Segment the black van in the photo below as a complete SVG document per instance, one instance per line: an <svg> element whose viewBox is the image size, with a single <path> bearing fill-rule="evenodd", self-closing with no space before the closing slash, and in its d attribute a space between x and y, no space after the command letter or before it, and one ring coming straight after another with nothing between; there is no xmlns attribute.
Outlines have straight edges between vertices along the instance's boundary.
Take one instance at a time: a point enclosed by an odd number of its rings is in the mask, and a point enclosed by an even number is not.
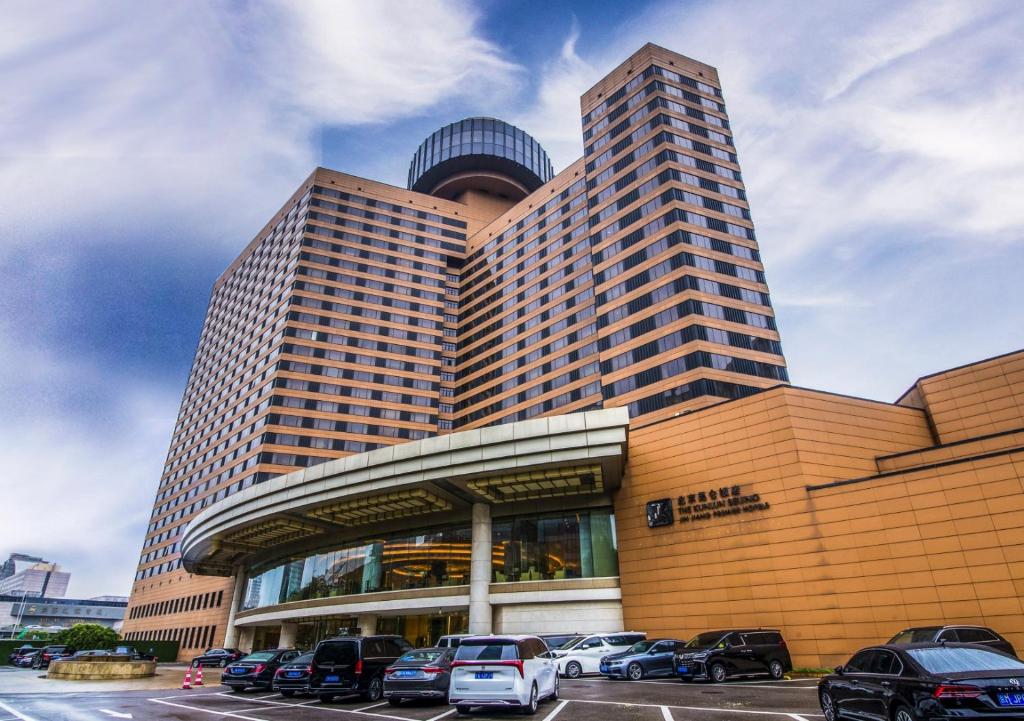
<svg viewBox="0 0 1024 721"><path fill-rule="evenodd" d="M676 652L673 664L676 674L684 680L709 680L713 682L721 682L732 676L768 675L775 679L781 679L785 673L792 670L792 662L786 644L778 630L762 629L747 630L724 630L701 633L688 641L683 650Z"/></svg>
<svg viewBox="0 0 1024 721"><path fill-rule="evenodd" d="M321 641L316 647L311 665L312 669L309 679L309 690L324 703L330 702L337 696L357 694L367 701L375 702L382 698L385 669L413 647L401 636L380 635L364 637L340 637Z"/></svg>

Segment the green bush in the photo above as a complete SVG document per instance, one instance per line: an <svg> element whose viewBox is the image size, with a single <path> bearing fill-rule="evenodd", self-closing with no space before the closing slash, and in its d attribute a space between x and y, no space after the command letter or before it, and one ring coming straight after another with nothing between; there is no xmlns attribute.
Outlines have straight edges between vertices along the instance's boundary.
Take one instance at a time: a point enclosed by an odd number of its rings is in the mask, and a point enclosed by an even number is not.
<svg viewBox="0 0 1024 721"><path fill-rule="evenodd" d="M116 645L119 640L118 634L111 628L96 623L81 623L58 632L52 641L57 644L66 644L78 650L108 649Z"/></svg>

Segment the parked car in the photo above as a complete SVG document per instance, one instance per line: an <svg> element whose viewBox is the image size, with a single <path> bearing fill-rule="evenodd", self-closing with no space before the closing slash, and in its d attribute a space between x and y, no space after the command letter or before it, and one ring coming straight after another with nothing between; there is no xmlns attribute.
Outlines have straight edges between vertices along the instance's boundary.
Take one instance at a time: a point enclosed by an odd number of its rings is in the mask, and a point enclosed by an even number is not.
<svg viewBox="0 0 1024 721"><path fill-rule="evenodd" d="M50 663L53 661L68 657L74 654L77 650L72 647L64 645L51 645L46 647L33 657L32 668L37 669L48 668Z"/></svg>
<svg viewBox="0 0 1024 721"><path fill-rule="evenodd" d="M845 719L891 719L895 721L925 721L954 718L1017 719L1024 717L1024 661L992 649L973 645L948 643L922 643L906 645L889 644L864 649L818 683L819 699L826 721Z"/></svg>
<svg viewBox="0 0 1024 721"><path fill-rule="evenodd" d="M26 655L33 654L40 649L30 644L25 644L13 650L8 657L8 663L12 665L17 665L17 660Z"/></svg>
<svg viewBox="0 0 1024 721"><path fill-rule="evenodd" d="M472 634L451 634L440 637L434 647L441 648L457 648L460 644L461 640L472 636Z"/></svg>
<svg viewBox="0 0 1024 721"><path fill-rule="evenodd" d="M39 648L33 651L25 653L17 658L13 663L14 666L21 668L28 668L32 667L36 656L42 652Z"/></svg>
<svg viewBox="0 0 1024 721"><path fill-rule="evenodd" d="M631 680L640 680L646 677L671 676L675 674L674 655L684 650L686 641L672 639L657 639L638 642L626 650L600 658L599 672L612 678L625 678Z"/></svg>
<svg viewBox="0 0 1024 721"><path fill-rule="evenodd" d="M628 649L636 643L646 639L646 634L637 632L619 632L621 633L597 634L573 638L552 652L555 657L559 674L565 677L574 679L588 673L599 673L600 658Z"/></svg>
<svg viewBox="0 0 1024 721"><path fill-rule="evenodd" d="M311 666L314 652L306 652L290 661L281 665L275 673L271 689L278 692L285 697L290 697L298 693L309 693L309 678L312 670Z"/></svg>
<svg viewBox="0 0 1024 721"><path fill-rule="evenodd" d="M507 636L479 636L463 640L459 647L451 664L451 677L449 701L460 715L469 714L474 706L517 708L528 714L535 714L541 699L557 700L559 693L559 678L557 664L544 642L537 636L511 635Z"/></svg>
<svg viewBox="0 0 1024 721"><path fill-rule="evenodd" d="M157 656L153 654L140 652L136 647L128 645L120 645L112 649L112 654L120 656L128 656L133 660L157 661Z"/></svg>
<svg viewBox="0 0 1024 721"><path fill-rule="evenodd" d="M583 637L586 634L572 633L557 633L555 634L538 634L540 638L544 641L550 650L555 650L560 648L571 640Z"/></svg>
<svg viewBox="0 0 1024 721"><path fill-rule="evenodd" d="M70 658L81 658L102 657L106 657L114 655L111 651L103 649L97 649L93 650L76 651Z"/></svg>
<svg viewBox="0 0 1024 721"><path fill-rule="evenodd" d="M229 664L242 658L245 654L237 649L227 648L209 648L202 655L193 658L192 665L213 666L225 667Z"/></svg>
<svg viewBox="0 0 1024 721"><path fill-rule="evenodd" d="M956 625L946 625L908 628L893 636L887 643L891 645L907 645L917 643L940 642L967 643L985 646L1016 657L1015 650L1010 642L990 628L978 626Z"/></svg>
<svg viewBox="0 0 1024 721"><path fill-rule="evenodd" d="M768 675L774 679L781 679L785 673L792 670L792 662L786 644L779 630L757 629L753 630L721 630L702 633L689 640L682 651L676 653L674 663L676 674L684 680L709 680L713 682L721 682L732 676Z"/></svg>
<svg viewBox="0 0 1024 721"><path fill-rule="evenodd" d="M447 697L450 683L451 664L457 649L450 648L425 648L412 650L405 653L385 670L384 683L384 696L391 705L399 705L403 700L426 698L443 700Z"/></svg>
<svg viewBox="0 0 1024 721"><path fill-rule="evenodd" d="M368 701L374 702L382 699L385 669L413 647L401 636L379 635L364 637L341 637L321 641L315 649L310 676L310 692L316 694L323 703L331 702L336 696L357 694Z"/></svg>
<svg viewBox="0 0 1024 721"><path fill-rule="evenodd" d="M221 676L221 684L229 687L235 692L241 692L251 687L271 689L276 672L281 665L289 662L301 655L301 651L290 649L270 649L252 653L228 665Z"/></svg>

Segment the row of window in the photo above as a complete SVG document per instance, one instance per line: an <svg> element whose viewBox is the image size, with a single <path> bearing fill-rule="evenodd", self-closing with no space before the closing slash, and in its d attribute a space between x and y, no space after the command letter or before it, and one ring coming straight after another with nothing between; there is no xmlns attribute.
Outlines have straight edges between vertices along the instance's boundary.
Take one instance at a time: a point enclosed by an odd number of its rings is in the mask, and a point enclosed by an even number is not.
<svg viewBox="0 0 1024 721"><path fill-rule="evenodd" d="M588 175L607 163L631 145L649 133L664 125L674 127L689 133L690 124L666 114L661 114L645 123L606 151L587 163L586 168ZM733 163L738 162L735 154L694 139L686 138L663 131L659 136L663 134L674 135L673 143L718 159ZM635 158L642 155L650 143L658 144L656 135L629 153Z"/></svg>
<svg viewBox="0 0 1024 721"><path fill-rule="evenodd" d="M517 329L508 331L501 337L495 337L459 356L459 362L464 363L493 348L508 342L507 349L489 356L494 362L513 353L524 350L546 339L578 324L582 323L595 314L595 307L591 304L586 304L575 312L548 324L544 325L529 335L523 336L514 342L510 342L517 335L521 335ZM530 327L539 325L539 316L531 320ZM505 335L512 336L506 340Z"/></svg>
<svg viewBox="0 0 1024 721"><path fill-rule="evenodd" d="M598 363L594 361L542 382L533 384L514 394L477 409L459 418L459 423L468 423L507 409L562 387L585 379L598 373ZM464 410L497 393L499 387L494 387L491 391L474 395L457 404L457 410Z"/></svg>
<svg viewBox="0 0 1024 721"><path fill-rule="evenodd" d="M665 268L676 269L686 266L733 277L756 283L765 283L763 271L745 266L700 255L685 250L661 262L668 263ZM599 285L610 279L619 277L625 273L661 255L673 247L672 240L678 241L678 236L670 234L610 265L595 274L595 283ZM658 277L655 273L651 277Z"/></svg>
<svg viewBox="0 0 1024 721"><path fill-rule="evenodd" d="M593 288L585 288L578 293L550 306L528 319L517 323L524 316L538 310L546 304L539 299L535 299L525 306L510 312L501 318L458 342L458 351L466 350L470 345L488 334L516 322L516 326L505 331L479 348L489 348L500 343L511 340L516 336L524 333L539 324L548 322L570 309L581 305L592 306L592 303L587 303L593 296Z"/></svg>
<svg viewBox="0 0 1024 721"><path fill-rule="evenodd" d="M411 285L398 284L350 275L307 266L298 266L297 274L326 281L395 294L435 301L439 303L443 302L443 294L430 291Z"/></svg>
<svg viewBox="0 0 1024 721"><path fill-rule="evenodd" d="M374 247L393 253L418 257L436 261L441 265L447 265L448 254L436 251L417 243L399 243L372 236L344 231L331 233L331 229L324 228L324 233L352 244ZM337 224L335 216L311 210L307 215L307 219L334 225ZM335 210L342 207L328 201L313 200L312 205L329 210Z"/></svg>
<svg viewBox="0 0 1024 721"><path fill-rule="evenodd" d="M429 314L437 314L441 307L436 305L421 303L400 298L393 298L389 296L373 294L347 288L300 280L293 282L293 288L296 290L342 298L368 305L390 307L408 311Z"/></svg>
<svg viewBox="0 0 1024 721"><path fill-rule="evenodd" d="M145 618L221 607L223 600L223 591L211 592L203 594L197 594L134 607L129 614L128 619Z"/></svg>
<svg viewBox="0 0 1024 721"><path fill-rule="evenodd" d="M318 239L315 233L302 238L302 246L328 251L340 255L345 255L384 264L444 275L447 265L438 265L410 259L398 253L393 252L383 253L360 247L355 247L345 244L329 242L325 240ZM315 213L310 213L310 220L316 220ZM386 243L401 248L398 244Z"/></svg>
<svg viewBox="0 0 1024 721"><path fill-rule="evenodd" d="M354 415L400 421L420 423L433 423L436 419L435 414L368 406L356 403L337 402L335 413ZM334 397L343 398L352 397L347 395L342 395L342 386L337 384L328 384L290 378L278 378L275 386L280 389L327 395ZM343 389L354 395L358 390L367 390L345 386ZM435 402L431 399L423 399L434 410ZM371 395L382 391L370 391ZM397 394L387 391L390 395L402 395Z"/></svg>
<svg viewBox="0 0 1024 721"><path fill-rule="evenodd" d="M573 389L554 397L507 415L488 425L494 425L522 421L542 415L588 399L594 402L582 407L575 408L572 412L581 412L602 408L601 395L601 381L595 381L582 387Z"/></svg>
<svg viewBox="0 0 1024 721"><path fill-rule="evenodd" d="M596 266L674 223L688 222L687 212L674 207L665 214L618 239L592 254ZM760 262L759 251L744 246L685 230L675 230L662 239L667 248L683 244L699 247L751 261Z"/></svg>
<svg viewBox="0 0 1024 721"><path fill-rule="evenodd" d="M763 388L748 386L719 380L703 378L630 402L627 406L631 418L653 412L698 398L711 396L726 399L738 399L760 392Z"/></svg>
<svg viewBox="0 0 1024 721"><path fill-rule="evenodd" d="M781 346L778 341L699 325L691 325L601 361L601 373L608 374L681 346L699 340L761 352L781 355ZM613 347L632 338L629 327L616 332L604 339Z"/></svg>
<svg viewBox="0 0 1024 721"><path fill-rule="evenodd" d="M434 213L366 197L336 189L315 185L311 191L324 196L379 209L389 212L426 220L435 223L439 223L463 229L467 228L467 223L461 220Z"/></svg>
<svg viewBox="0 0 1024 721"><path fill-rule="evenodd" d="M388 420L431 424L436 422L436 415L391 410L323 400L311 399L285 395L275 395L272 399L272 405L284 408L292 408L315 412L325 413L358 415L364 417L380 418Z"/></svg>
<svg viewBox="0 0 1024 721"><path fill-rule="evenodd" d="M663 97L656 97L613 128L593 143L585 148L585 156L589 156L612 141L622 133L639 123L655 110L664 109L679 113L687 114L688 107L682 104ZM678 118L673 118L673 125L689 133L711 140L720 144L730 146L734 145L732 137L724 133ZM633 132L630 140L617 143L615 152L619 152L641 136ZM702 121L704 113L694 110ZM653 124L648 127L653 128Z"/></svg>
<svg viewBox="0 0 1024 721"><path fill-rule="evenodd" d="M707 368L788 382L788 374L785 367L767 363L702 351L695 352L681 356L603 386L603 393L605 400L627 393L654 383L674 377L698 368Z"/></svg>
<svg viewBox="0 0 1024 721"><path fill-rule="evenodd" d="M458 240L465 240L467 234L445 228L433 227L423 223L391 216L365 208L350 206L314 198L311 202L310 206L324 208L336 212L381 223L398 226L421 232L427 232ZM319 215L315 211L311 211L310 216ZM335 222L333 219L326 222Z"/></svg>
<svg viewBox="0 0 1024 721"><path fill-rule="evenodd" d="M403 340L433 345L439 347L441 342L441 336L432 335L393 327L383 326L342 318L331 317L296 311L290 311L288 317L289 321L321 326L369 335L383 336ZM357 347L363 347L355 343L348 343ZM436 357L432 352L431 357ZM376 341L367 341L371 343Z"/></svg>
<svg viewBox="0 0 1024 721"><path fill-rule="evenodd" d="M648 79L656 75L701 91L710 95L721 97L721 91L715 87L692 78L663 68L656 65L652 65L633 78L621 88L612 93L600 104L582 117L582 124L586 126L611 108L630 92ZM724 105L711 99L693 94L691 101L725 113ZM626 106L621 106L608 114L613 119L623 112Z"/></svg>
<svg viewBox="0 0 1024 721"><path fill-rule="evenodd" d="M178 641L181 649L192 648L206 649L210 647L216 634L216 624L211 626L180 628L161 629L146 631L137 631L129 632L124 636L125 640L134 641Z"/></svg>
<svg viewBox="0 0 1024 721"><path fill-rule="evenodd" d="M517 353L529 350L526 354L518 357L515 362L521 367L530 363L534 359L588 337L596 332L596 327L593 323L576 328L570 333L542 346L532 347L524 342L510 345L488 355L463 368L460 374L463 379L478 371ZM470 382L476 383L476 378Z"/></svg>
<svg viewBox="0 0 1024 721"><path fill-rule="evenodd" d="M302 251L299 256L300 260L343 269L369 275L375 275L403 282L440 288L444 286L444 281L427 276L419 275L363 263L358 263L317 253ZM428 291L421 291L424 297L442 301L444 293L432 293Z"/></svg>
<svg viewBox="0 0 1024 721"><path fill-rule="evenodd" d="M360 435L377 436L409 440L419 440L429 436L430 432L419 429L415 429L385 425L370 424L359 422L271 413L268 417L268 424L281 426Z"/></svg>
<svg viewBox="0 0 1024 721"><path fill-rule="evenodd" d="M521 374L528 380L533 380L552 371L597 354L597 342L591 342L574 349L564 354L550 359ZM496 380L520 376L512 376L521 368L527 364L526 357L512 361L501 366L495 366L491 370L476 377L459 388L460 393L476 390L480 385ZM531 353L529 357L531 362L535 362L541 358L546 357L550 354L542 352L541 354ZM505 382L498 387L505 388L510 384ZM564 348L566 343L559 346Z"/></svg>
<svg viewBox="0 0 1024 721"><path fill-rule="evenodd" d="M280 369L284 371L352 380L368 383L374 383L384 385L387 390L372 389L346 385L345 390L349 397L377 400L423 406L431 405L432 401L422 396L398 393L391 389L412 388L423 391L437 391L436 381L426 379L410 378L370 372L363 370L351 369L285 360L280 362ZM277 378L277 386L283 379Z"/></svg>
<svg viewBox="0 0 1024 721"><path fill-rule="evenodd" d="M599 309L617 298L643 287L660 277L685 267L698 267L694 261L698 256L684 252L671 257L636 274L617 284L607 288L596 296ZM685 289L732 298L744 302L766 306L770 306L769 294L701 277L685 275Z"/></svg>
<svg viewBox="0 0 1024 721"><path fill-rule="evenodd" d="M433 330L438 330L442 329L442 323L438 320L370 308L325 300L317 299L301 295L292 295L291 301L292 306L298 306L342 314L346 314L368 319L394 323L404 326L418 327Z"/></svg>
<svg viewBox="0 0 1024 721"><path fill-rule="evenodd" d="M600 351L606 351L625 338L636 338L654 330L691 315L700 315L721 320L753 326L758 328L775 330L774 318L772 317L706 302L690 298L652 315L636 321L616 333L627 333L623 336L612 334L600 339ZM678 279L672 283L657 290L634 299L599 317L598 327L603 328L617 321L634 316L650 306L677 294L674 286L683 279ZM680 287L686 290L685 283L678 283Z"/></svg>
<svg viewBox="0 0 1024 721"><path fill-rule="evenodd" d="M373 367L414 373L431 375L436 374L438 366L390 358L383 355L367 355L339 350L325 349L285 343L282 347L282 353L352 364L364 367Z"/></svg>

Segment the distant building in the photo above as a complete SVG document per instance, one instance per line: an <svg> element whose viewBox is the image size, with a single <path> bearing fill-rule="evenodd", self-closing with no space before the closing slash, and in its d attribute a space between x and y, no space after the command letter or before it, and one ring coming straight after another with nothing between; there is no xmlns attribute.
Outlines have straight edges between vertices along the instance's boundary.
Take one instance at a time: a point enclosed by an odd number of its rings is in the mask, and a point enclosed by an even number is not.
<svg viewBox="0 0 1024 721"><path fill-rule="evenodd" d="M5 579L37 563L47 563L43 558L19 553L12 553L7 560L0 567L0 580Z"/></svg>
<svg viewBox="0 0 1024 721"><path fill-rule="evenodd" d="M123 622L128 599L120 596L105 596L92 599L36 598L23 599L20 593L16 595L0 594L0 638L9 638L26 629L54 631L70 627L78 623L97 623L119 631Z"/></svg>
<svg viewBox="0 0 1024 721"><path fill-rule="evenodd" d="M56 563L28 557L15 558L20 554L13 554L4 565L5 574L9 569L14 572L0 577L0 594L35 597L61 598L65 596L70 578L70 573L61 570Z"/></svg>

